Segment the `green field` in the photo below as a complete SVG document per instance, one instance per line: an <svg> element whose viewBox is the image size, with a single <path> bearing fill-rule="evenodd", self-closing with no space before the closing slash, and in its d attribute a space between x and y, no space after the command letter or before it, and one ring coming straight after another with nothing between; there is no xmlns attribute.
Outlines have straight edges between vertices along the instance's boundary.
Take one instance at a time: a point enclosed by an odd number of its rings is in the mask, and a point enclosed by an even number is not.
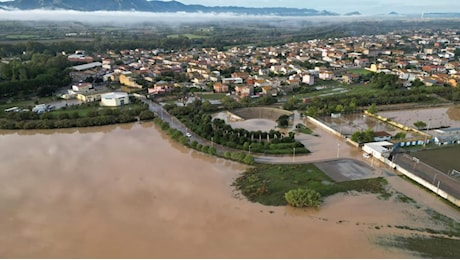
<svg viewBox="0 0 460 260"><path fill-rule="evenodd" d="M194 39L209 38L209 36L200 35L194 34L171 34L166 37L170 38L174 38L185 37L189 39Z"/></svg>
<svg viewBox="0 0 460 260"><path fill-rule="evenodd" d="M378 193L385 196L388 195L385 189L386 181L382 178L367 179L341 182L335 182L313 164L272 165L266 164L259 164L248 170L235 180L234 184L250 201L268 205L278 206L287 204L284 194L290 190L300 188L315 190L325 197L338 193L352 190Z"/></svg>
<svg viewBox="0 0 460 260"><path fill-rule="evenodd" d="M434 149L413 152L413 155L418 158L425 163L445 173L449 172L453 169L460 171L460 162L459 158L460 152L460 145L449 145L451 146L437 147Z"/></svg>
<svg viewBox="0 0 460 260"><path fill-rule="evenodd" d="M214 93L210 94L204 94L201 96L200 94L196 94L201 97L205 100L220 100L224 98L225 96L226 98L226 93Z"/></svg>
<svg viewBox="0 0 460 260"><path fill-rule="evenodd" d="M357 69L352 69L346 70L350 73L355 73L361 75L368 75L374 73L368 70L359 68L355 68Z"/></svg>

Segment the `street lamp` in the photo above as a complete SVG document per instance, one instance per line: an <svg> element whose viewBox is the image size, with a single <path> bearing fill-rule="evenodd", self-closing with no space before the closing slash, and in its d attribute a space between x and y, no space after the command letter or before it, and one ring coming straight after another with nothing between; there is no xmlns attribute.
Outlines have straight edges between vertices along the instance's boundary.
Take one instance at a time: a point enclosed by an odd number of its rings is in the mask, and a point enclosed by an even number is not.
<svg viewBox="0 0 460 260"><path fill-rule="evenodd" d="M249 154L251 154L251 146L250 144L248 148L249 150Z"/></svg>
<svg viewBox="0 0 460 260"><path fill-rule="evenodd" d="M293 147L293 162L295 159L295 147Z"/></svg>
<svg viewBox="0 0 460 260"><path fill-rule="evenodd" d="M340 143L338 143L337 146L337 158L339 158L340 147Z"/></svg>

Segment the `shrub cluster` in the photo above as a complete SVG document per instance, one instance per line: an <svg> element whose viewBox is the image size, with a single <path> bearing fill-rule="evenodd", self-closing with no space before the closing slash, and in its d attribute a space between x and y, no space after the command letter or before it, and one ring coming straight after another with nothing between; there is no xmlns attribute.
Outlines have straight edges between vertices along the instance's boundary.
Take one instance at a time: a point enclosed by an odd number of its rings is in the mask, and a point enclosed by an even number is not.
<svg viewBox="0 0 460 260"><path fill-rule="evenodd" d="M319 207L321 203L322 199L321 198L321 194L316 191L308 189L297 188L297 189L290 190L285 194L285 198L289 205L296 207Z"/></svg>

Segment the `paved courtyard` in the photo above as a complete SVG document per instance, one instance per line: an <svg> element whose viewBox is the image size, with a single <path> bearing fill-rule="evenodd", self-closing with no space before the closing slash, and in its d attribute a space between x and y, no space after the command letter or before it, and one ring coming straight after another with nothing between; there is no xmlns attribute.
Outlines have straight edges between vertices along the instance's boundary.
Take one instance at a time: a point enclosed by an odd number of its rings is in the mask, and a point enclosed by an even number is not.
<svg viewBox="0 0 460 260"><path fill-rule="evenodd" d="M318 162L314 164L336 182L355 180L366 179L378 177L375 170L369 166L364 162L351 159L339 159L337 160Z"/></svg>

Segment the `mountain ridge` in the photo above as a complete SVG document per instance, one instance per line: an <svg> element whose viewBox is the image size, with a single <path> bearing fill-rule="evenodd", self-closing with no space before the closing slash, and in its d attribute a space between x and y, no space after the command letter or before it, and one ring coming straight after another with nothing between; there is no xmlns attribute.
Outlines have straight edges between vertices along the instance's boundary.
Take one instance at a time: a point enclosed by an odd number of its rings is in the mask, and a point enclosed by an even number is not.
<svg viewBox="0 0 460 260"><path fill-rule="evenodd" d="M39 9L52 10L98 11L132 11L155 12L186 12L195 13L199 12L206 13L228 13L260 15L295 16L336 16L338 14L324 10L320 11L314 9L298 8L274 7L262 7L258 8L254 7L222 6L207 6L195 4L188 5L177 1L165 1L155 0L151 1L145 0L81 0L77 1L73 0L15 0L13 1L0 3L0 9L31 10Z"/></svg>

